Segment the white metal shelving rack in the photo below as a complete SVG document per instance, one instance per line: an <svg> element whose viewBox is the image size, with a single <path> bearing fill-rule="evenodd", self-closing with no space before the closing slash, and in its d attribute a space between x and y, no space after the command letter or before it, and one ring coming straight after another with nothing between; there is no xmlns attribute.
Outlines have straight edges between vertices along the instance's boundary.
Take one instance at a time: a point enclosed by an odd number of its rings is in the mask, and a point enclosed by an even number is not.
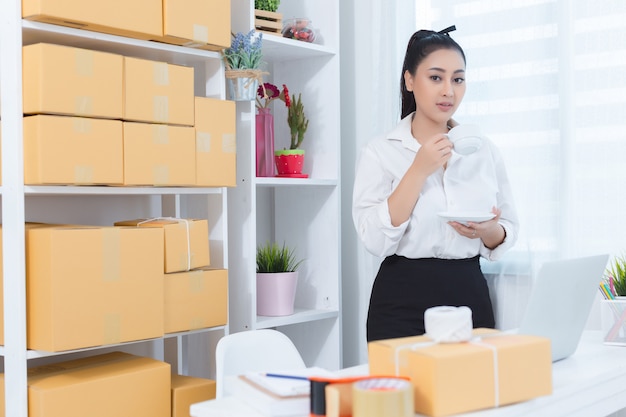
<svg viewBox="0 0 626 417"><path fill-rule="evenodd" d="M180 373L208 377L212 376L213 351L218 339L228 331L228 325L198 331L169 334L162 338L66 352L55 353L26 350L26 320L25 221L83 222L87 219L93 224L109 225L116 219L165 215L209 219L209 235L212 267L228 269L228 209L226 188L87 187L63 186L24 186L23 179L22 116L22 46L30 43L47 42L115 53L195 67L195 95L225 99L225 85L222 62L218 53L22 20L20 0L0 1L0 114L2 133L2 183L1 191L2 212L5 346L0 347L5 376L5 415L13 417L27 417L27 369L30 361L61 360L55 357L89 354L93 352L140 347L160 359L165 359Z"/></svg>
<svg viewBox="0 0 626 417"><path fill-rule="evenodd" d="M237 103L237 153L238 185L229 195L229 236L230 252L243 255L230 269L230 332L276 327L292 339L308 365L336 369L341 367L341 319L340 150L339 51L339 4L334 0L283 0L278 9L285 19L292 17L308 17L318 31L318 39L312 44L284 38L279 35L263 34L263 60L269 73L264 80L280 86L286 84L291 93L301 94L310 125L302 146L306 151L304 172L309 174L309 179L259 178L255 177L255 103L241 102ZM268 240L286 243L295 248L297 256L306 260L300 268L294 315L280 317L256 316L256 246ZM254 0L232 0L232 31L245 33L254 27ZM284 104L278 100L273 106L276 150L287 146L289 137Z"/></svg>

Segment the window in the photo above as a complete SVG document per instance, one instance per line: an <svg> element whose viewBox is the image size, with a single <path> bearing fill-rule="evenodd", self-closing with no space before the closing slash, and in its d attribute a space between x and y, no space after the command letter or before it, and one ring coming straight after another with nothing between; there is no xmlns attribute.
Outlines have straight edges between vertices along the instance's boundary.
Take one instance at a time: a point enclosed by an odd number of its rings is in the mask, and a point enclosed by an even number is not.
<svg viewBox="0 0 626 417"><path fill-rule="evenodd" d="M454 117L460 122L477 123L497 145L505 158L514 191L521 224L520 239L511 257L530 252L536 260L560 257L582 256L604 252L614 255L626 253L626 23L626 2L619 0L592 2L581 0L524 0L498 1L439 0L431 2L417 2L418 27L431 27L436 30L455 24L458 31L450 33L465 50L468 62L467 74L468 88L463 104Z"/></svg>

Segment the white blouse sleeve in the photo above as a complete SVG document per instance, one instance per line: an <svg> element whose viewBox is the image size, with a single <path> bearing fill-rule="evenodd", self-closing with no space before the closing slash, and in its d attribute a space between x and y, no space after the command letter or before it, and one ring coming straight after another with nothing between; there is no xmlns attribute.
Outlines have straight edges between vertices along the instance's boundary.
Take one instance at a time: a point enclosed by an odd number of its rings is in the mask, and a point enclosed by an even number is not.
<svg viewBox="0 0 626 417"><path fill-rule="evenodd" d="M388 205L388 198L393 190L393 178L384 170L381 162L370 146L366 146L363 150L357 164L353 193L353 200L352 215L357 234L368 251L375 256L384 257L394 254L402 237L409 223L409 220L396 227L392 226Z"/></svg>

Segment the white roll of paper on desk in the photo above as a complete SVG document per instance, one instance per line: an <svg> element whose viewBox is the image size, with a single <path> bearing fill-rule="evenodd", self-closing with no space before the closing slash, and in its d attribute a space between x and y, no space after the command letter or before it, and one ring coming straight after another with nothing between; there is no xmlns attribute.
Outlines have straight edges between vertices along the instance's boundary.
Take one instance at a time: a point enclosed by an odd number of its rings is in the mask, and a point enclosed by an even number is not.
<svg viewBox="0 0 626 417"><path fill-rule="evenodd" d="M467 341L471 339L473 326L471 308L464 306L459 307L449 306L440 306L427 309L424 314L424 318L426 335L437 342L448 343L454 343Z"/></svg>
<svg viewBox="0 0 626 417"><path fill-rule="evenodd" d="M405 379L399 378L385 377L383 378L374 378L358 381L353 384L353 417L379 417L383 416L404 417L414 417L413 389L411 383Z"/></svg>

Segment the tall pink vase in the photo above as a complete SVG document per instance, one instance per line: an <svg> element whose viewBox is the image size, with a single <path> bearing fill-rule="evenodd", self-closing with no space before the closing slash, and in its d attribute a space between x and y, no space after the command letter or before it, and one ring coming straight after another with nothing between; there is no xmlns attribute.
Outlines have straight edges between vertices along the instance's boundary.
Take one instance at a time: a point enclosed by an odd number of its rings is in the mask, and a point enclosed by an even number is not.
<svg viewBox="0 0 626 417"><path fill-rule="evenodd" d="M275 174L274 151L274 119L269 108L259 108L256 117L256 177L273 177Z"/></svg>

